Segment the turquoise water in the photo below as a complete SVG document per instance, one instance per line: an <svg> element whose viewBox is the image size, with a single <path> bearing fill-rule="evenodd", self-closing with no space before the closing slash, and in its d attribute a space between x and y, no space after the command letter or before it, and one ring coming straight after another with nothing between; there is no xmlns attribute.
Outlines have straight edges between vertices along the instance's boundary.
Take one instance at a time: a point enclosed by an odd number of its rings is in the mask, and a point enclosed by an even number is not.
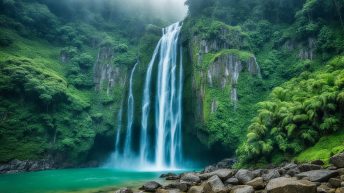
<svg viewBox="0 0 344 193"><path fill-rule="evenodd" d="M128 187L136 189L146 181L153 180L159 180L158 177L164 172L149 172L125 171L110 169L101 169L97 168L91 169L76 169L54 170L26 173L0 175L0 193L75 193L92 193L101 192L103 193L112 192L120 187Z"/></svg>

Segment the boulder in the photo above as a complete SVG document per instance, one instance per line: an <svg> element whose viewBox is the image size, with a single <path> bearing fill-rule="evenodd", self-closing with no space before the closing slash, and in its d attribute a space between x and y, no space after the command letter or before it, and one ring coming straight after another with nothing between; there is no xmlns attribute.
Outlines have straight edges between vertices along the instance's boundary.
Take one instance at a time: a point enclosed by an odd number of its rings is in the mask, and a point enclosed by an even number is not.
<svg viewBox="0 0 344 193"><path fill-rule="evenodd" d="M297 164L293 163L289 163L287 164L283 167L281 168L283 169L288 170L292 169L297 168Z"/></svg>
<svg viewBox="0 0 344 193"><path fill-rule="evenodd" d="M246 183L246 185L252 186L255 190L263 189L265 188L265 184L263 179L262 177L258 177Z"/></svg>
<svg viewBox="0 0 344 193"><path fill-rule="evenodd" d="M166 174L162 174L161 173L160 178L167 178L165 179L170 178L176 178L180 177L176 174L172 173L168 173Z"/></svg>
<svg viewBox="0 0 344 193"><path fill-rule="evenodd" d="M201 186L193 186L186 192L189 193L203 193L203 187Z"/></svg>
<svg viewBox="0 0 344 193"><path fill-rule="evenodd" d="M273 169L270 170L265 174L262 175L262 178L265 180L263 181L268 181L272 179L280 177L280 175L278 171L279 170Z"/></svg>
<svg viewBox="0 0 344 193"><path fill-rule="evenodd" d="M188 183L195 184L199 183L201 180L198 175L197 175L194 173L186 173L182 175L180 179L180 182L184 182Z"/></svg>
<svg viewBox="0 0 344 193"><path fill-rule="evenodd" d="M162 187L161 184L158 183L154 181L149 181L151 182L148 182L141 187L140 190L142 190L146 192L155 192L158 188Z"/></svg>
<svg viewBox="0 0 344 193"><path fill-rule="evenodd" d="M300 171L298 167L290 169L285 173L288 175L293 177L294 176L300 173Z"/></svg>
<svg viewBox="0 0 344 193"><path fill-rule="evenodd" d="M266 187L267 193L316 193L317 191L316 184L305 180L298 180L291 178L279 177L281 178L276 178L271 180L267 185Z"/></svg>
<svg viewBox="0 0 344 193"><path fill-rule="evenodd" d="M225 187L221 180L218 176L216 176L216 175L212 177L206 181L204 185L204 189L203 189L205 193L220 193L225 192Z"/></svg>
<svg viewBox="0 0 344 193"><path fill-rule="evenodd" d="M189 188L190 185L188 183L184 183L176 182L177 183L173 183L168 185L163 188L166 189L178 189L183 192L187 192Z"/></svg>
<svg viewBox="0 0 344 193"><path fill-rule="evenodd" d="M318 165L312 164L303 164L298 167L300 171L300 172L304 172L314 170L320 170L322 167Z"/></svg>
<svg viewBox="0 0 344 193"><path fill-rule="evenodd" d="M341 188L337 188L335 192L336 193L344 193L344 188L342 186Z"/></svg>
<svg viewBox="0 0 344 193"><path fill-rule="evenodd" d="M325 184L321 184L321 185L317 187L317 192L320 193L334 193L335 191L335 189L331 188L330 188L326 185Z"/></svg>
<svg viewBox="0 0 344 193"><path fill-rule="evenodd" d="M114 192L117 193L133 193L133 191L131 189L127 188L124 188L120 189Z"/></svg>
<svg viewBox="0 0 344 193"><path fill-rule="evenodd" d="M325 163L321 160L315 160L311 162L311 164L323 166L324 164Z"/></svg>
<svg viewBox="0 0 344 193"><path fill-rule="evenodd" d="M341 187L341 180L337 178L330 178L329 180L329 184L332 186L330 187L337 188Z"/></svg>
<svg viewBox="0 0 344 193"><path fill-rule="evenodd" d="M215 171L217 168L215 166L211 165L209 166L208 166L204 169L203 173L207 173Z"/></svg>
<svg viewBox="0 0 344 193"><path fill-rule="evenodd" d="M252 186L246 185L240 185L242 186L237 186L233 187L231 191L229 192L232 193L254 193L254 188Z"/></svg>
<svg viewBox="0 0 344 193"><path fill-rule="evenodd" d="M159 188L161 189L157 189L156 193L180 193L182 192L178 189L163 189Z"/></svg>
<svg viewBox="0 0 344 193"><path fill-rule="evenodd" d="M234 178L230 178L228 179L223 183L226 185L238 185L239 184L239 180L238 179L233 177Z"/></svg>
<svg viewBox="0 0 344 193"><path fill-rule="evenodd" d="M233 166L233 164L237 161L234 159L229 158L227 159L222 160L216 164L216 167L221 169L222 168L229 168Z"/></svg>
<svg viewBox="0 0 344 193"><path fill-rule="evenodd" d="M335 177L338 175L338 172L333 170L313 170L311 171L305 172L298 174L297 175L298 178L305 178L305 177L309 179L310 181L315 182L324 182L329 180L330 178Z"/></svg>
<svg viewBox="0 0 344 193"><path fill-rule="evenodd" d="M254 176L253 172L245 169L240 169L235 175L236 178L238 179L239 183L244 184L245 184L253 179L254 179L255 176Z"/></svg>
<svg viewBox="0 0 344 193"><path fill-rule="evenodd" d="M208 179L213 176L216 175L220 178L220 179L225 180L233 176L234 175L234 171L229 169L220 169L213 171L213 172L201 174L199 177L200 177L200 179L204 180Z"/></svg>
<svg viewBox="0 0 344 193"><path fill-rule="evenodd" d="M338 154L330 158L330 163L331 163L338 168L344 168L344 153L339 153L341 154Z"/></svg>

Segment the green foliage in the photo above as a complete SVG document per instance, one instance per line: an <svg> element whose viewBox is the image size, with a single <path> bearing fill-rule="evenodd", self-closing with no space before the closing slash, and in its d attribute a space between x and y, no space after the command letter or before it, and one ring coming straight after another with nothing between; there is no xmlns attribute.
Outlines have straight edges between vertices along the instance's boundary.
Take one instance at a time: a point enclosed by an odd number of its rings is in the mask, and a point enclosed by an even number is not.
<svg viewBox="0 0 344 193"><path fill-rule="evenodd" d="M311 73L307 73L284 84L280 87L275 88L270 96L269 101L261 102L258 114L253 120L248 130L248 138L244 145L237 151L240 156L248 161L262 157L271 159L274 154L294 154L298 153L307 147L316 143L322 135L332 133L338 130L343 123L343 116L340 104L337 99L343 90L341 86L341 79L344 74L342 68L337 68L334 66L341 66L343 58L339 57L332 60L326 68L327 69ZM265 143L271 144L271 151L266 151Z"/></svg>

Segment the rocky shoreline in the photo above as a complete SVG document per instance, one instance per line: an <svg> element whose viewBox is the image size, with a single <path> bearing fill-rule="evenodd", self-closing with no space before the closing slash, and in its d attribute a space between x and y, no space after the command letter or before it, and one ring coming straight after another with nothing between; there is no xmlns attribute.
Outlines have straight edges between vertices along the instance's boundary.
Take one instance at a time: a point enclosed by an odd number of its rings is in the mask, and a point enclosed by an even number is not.
<svg viewBox="0 0 344 193"><path fill-rule="evenodd" d="M323 162L319 160L303 164L287 163L280 166L268 169L231 169L232 162L225 160L214 165L206 167L202 172L190 172L177 175L172 173L161 175L168 183L167 185L162 185L154 181L148 182L139 189L143 192L162 193L179 193L183 192L190 193L344 193L344 153L333 156L330 160L331 166L324 166ZM115 191L115 193L133 193L132 189L125 188Z"/></svg>

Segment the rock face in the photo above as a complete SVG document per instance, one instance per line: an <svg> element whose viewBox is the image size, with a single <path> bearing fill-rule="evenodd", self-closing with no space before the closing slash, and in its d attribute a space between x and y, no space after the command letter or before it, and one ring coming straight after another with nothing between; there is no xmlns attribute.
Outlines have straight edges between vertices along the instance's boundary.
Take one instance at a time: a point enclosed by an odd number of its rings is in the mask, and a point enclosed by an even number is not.
<svg viewBox="0 0 344 193"><path fill-rule="evenodd" d="M253 172L245 169L241 169L236 173L235 177L238 179L239 183L244 184L245 184L253 179L254 179L255 176L254 176Z"/></svg>
<svg viewBox="0 0 344 193"><path fill-rule="evenodd" d="M305 177L309 179L310 181L315 182L324 182L329 180L330 178L335 177L339 174L338 173L337 171L329 170L314 170L312 171L304 172L297 175L298 178L305 178Z"/></svg>
<svg viewBox="0 0 344 193"><path fill-rule="evenodd" d="M338 154L330 158L330 163L331 163L335 166L339 168L344 168L344 153L339 153L341 154Z"/></svg>
<svg viewBox="0 0 344 193"><path fill-rule="evenodd" d="M155 192L158 188L162 187L160 186L162 185L154 181L149 181L151 182L148 182L141 187L140 190L142 190L148 192Z"/></svg>
<svg viewBox="0 0 344 193"><path fill-rule="evenodd" d="M266 188L267 192L268 193L316 193L317 191L316 184L305 180L297 180L290 178L281 177L279 178L273 179L268 183Z"/></svg>
<svg viewBox="0 0 344 193"><path fill-rule="evenodd" d="M205 182L204 187L204 192L207 193L216 193L225 192L225 187L221 180L218 176L217 177L216 175L212 177Z"/></svg>
<svg viewBox="0 0 344 193"><path fill-rule="evenodd" d="M9 164L0 165L0 174L3 173L14 173L23 172L38 171L42 170L53 169L54 167L54 161L50 159L45 159L34 161L28 160L20 161L22 160L17 160L15 159L8 163Z"/></svg>

